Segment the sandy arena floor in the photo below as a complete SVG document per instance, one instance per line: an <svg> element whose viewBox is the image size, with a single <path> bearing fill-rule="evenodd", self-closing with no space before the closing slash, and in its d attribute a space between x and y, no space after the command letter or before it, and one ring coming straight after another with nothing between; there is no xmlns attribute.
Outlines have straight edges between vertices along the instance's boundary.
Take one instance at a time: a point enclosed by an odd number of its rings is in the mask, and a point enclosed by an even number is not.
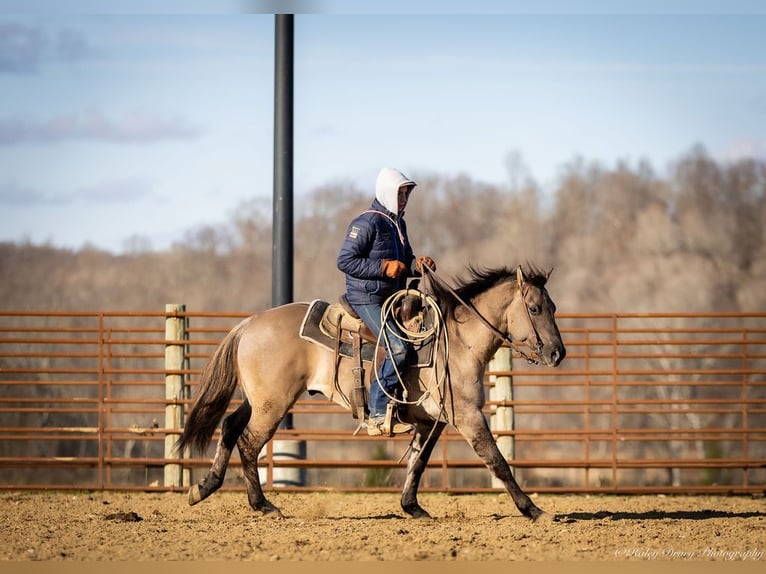
<svg viewBox="0 0 766 574"><path fill-rule="evenodd" d="M174 493L76 492L28 492L6 491L0 493L4 517L0 525L0 560L114 561L121 560L373 561L392 560L420 561L597 560L702 560L766 562L766 499L761 496L589 496L535 495L536 504L557 516L557 522L534 525L520 515L507 495L489 494L458 496L425 493L420 496L421 504L435 517L431 520L412 520L400 511L397 494L289 493L266 493L283 512L284 518L258 517L250 510L244 492L220 492L195 507L188 507L185 495Z"/></svg>

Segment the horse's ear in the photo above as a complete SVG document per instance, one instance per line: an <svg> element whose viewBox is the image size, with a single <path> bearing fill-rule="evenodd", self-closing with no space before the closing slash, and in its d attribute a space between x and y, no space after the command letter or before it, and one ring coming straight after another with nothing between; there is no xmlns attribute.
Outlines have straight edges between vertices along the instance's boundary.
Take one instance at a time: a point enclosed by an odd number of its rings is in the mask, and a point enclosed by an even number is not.
<svg viewBox="0 0 766 574"><path fill-rule="evenodd" d="M546 274L546 282L549 279L552 274L554 270L553 266Z"/></svg>
<svg viewBox="0 0 766 574"><path fill-rule="evenodd" d="M518 287L521 288L523 287L526 280L523 273L521 265L517 266L516 274Z"/></svg>

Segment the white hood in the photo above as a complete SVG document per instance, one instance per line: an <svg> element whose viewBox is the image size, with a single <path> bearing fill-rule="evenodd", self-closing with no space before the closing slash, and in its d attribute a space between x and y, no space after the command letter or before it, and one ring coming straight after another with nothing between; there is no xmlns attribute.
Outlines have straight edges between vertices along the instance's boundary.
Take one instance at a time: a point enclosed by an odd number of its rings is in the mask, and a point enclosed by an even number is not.
<svg viewBox="0 0 766 574"><path fill-rule="evenodd" d="M378 174L375 187L375 195L377 200L388 210L392 213L398 214L398 189L405 184L415 187L416 183L394 168L383 168Z"/></svg>

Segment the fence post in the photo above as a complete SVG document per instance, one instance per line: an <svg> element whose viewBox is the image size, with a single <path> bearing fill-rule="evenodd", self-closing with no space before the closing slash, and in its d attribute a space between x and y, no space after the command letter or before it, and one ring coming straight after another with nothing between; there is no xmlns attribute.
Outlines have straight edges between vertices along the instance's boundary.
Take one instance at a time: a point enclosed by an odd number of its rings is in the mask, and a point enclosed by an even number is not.
<svg viewBox="0 0 766 574"><path fill-rule="evenodd" d="M490 426L493 431L513 431L515 426L514 417L514 410L512 405L496 405L491 408ZM498 375L490 374L489 379L491 384L489 392L490 401L513 401L512 375ZM488 371L493 372L510 372L512 368L512 350L508 347L502 345L490 361ZM515 458L515 444L513 435L504 435L497 437L496 442L501 453L506 460L511 461ZM492 488L504 488L504 484L492 475ZM517 483L520 477L515 476Z"/></svg>
<svg viewBox="0 0 766 574"><path fill-rule="evenodd" d="M188 337L186 327L186 317L177 315L186 311L185 304L166 304L165 341L165 397L167 401L165 409L165 440L164 459L180 459L181 453L175 452L175 444L180 435L180 431L183 427L184 411L184 406L181 401L185 398L184 375L179 372L184 368L185 356L185 341ZM164 463L164 487L183 486L183 466L179 463Z"/></svg>

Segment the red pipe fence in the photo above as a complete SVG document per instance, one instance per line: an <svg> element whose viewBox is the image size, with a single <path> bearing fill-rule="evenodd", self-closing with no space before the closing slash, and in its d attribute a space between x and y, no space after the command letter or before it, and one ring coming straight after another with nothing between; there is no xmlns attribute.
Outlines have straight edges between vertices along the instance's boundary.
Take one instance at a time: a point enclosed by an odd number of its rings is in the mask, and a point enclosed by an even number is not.
<svg viewBox="0 0 766 574"><path fill-rule="evenodd" d="M656 313L652 314L568 314L557 317L569 355L558 370L529 365L503 348L487 370L487 418L522 487L534 492L707 492L762 493L766 482L766 313ZM0 488L57 489L184 490L203 476L209 466L217 435L202 458L176 457L172 450L203 366L219 341L245 315L237 313L194 313L169 304L164 312L32 312L0 311ZM264 487L297 490L398 490L402 483L407 437L383 439L351 434L357 425L350 413L320 397L304 397L293 407L293 429L280 429L261 455ZM477 492L499 489L479 459L455 430L448 428L434 453L422 482L424 491ZM241 464L234 454L224 489L244 489ZM235 393L234 406L242 399Z"/></svg>

